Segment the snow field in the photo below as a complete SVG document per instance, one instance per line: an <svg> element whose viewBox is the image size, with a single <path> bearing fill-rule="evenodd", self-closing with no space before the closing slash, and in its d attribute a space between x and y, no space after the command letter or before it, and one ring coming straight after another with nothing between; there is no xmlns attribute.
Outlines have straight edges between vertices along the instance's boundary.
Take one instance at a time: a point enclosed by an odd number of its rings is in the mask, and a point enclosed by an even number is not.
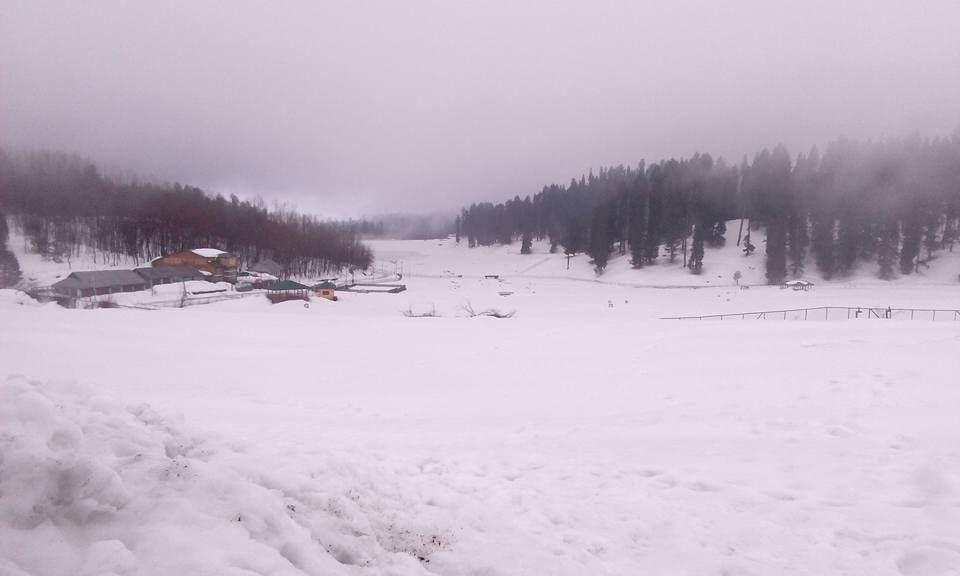
<svg viewBox="0 0 960 576"><path fill-rule="evenodd" d="M811 293L755 288L660 289L521 271L507 248L470 252L444 242L375 243L379 255L404 253L408 291L401 294L343 294L339 302L269 304L261 297L168 311L80 310L18 305L13 296L0 298L0 365L9 377L0 391L0 572L40 574L421 574L470 575L549 574L853 574L927 576L960 573L960 386L960 323L905 321L659 321L658 316L826 305L958 307L958 287L927 277L882 284L867 280L818 284ZM517 311L512 319L465 318L465 304ZM401 310L436 308L437 318L405 318Z"/></svg>

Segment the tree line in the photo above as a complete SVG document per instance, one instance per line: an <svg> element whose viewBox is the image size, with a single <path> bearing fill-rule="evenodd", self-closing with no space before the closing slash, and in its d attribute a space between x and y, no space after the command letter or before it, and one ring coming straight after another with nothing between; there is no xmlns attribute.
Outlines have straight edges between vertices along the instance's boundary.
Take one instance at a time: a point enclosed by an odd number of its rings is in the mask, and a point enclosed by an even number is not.
<svg viewBox="0 0 960 576"><path fill-rule="evenodd" d="M263 257L270 257L281 263L290 275L319 275L344 268L363 269L372 264L372 253L360 240L360 235L371 226L365 221L329 222L285 208L268 209L261 201L243 201L235 196L211 195L196 187L178 184L158 184L105 176L93 163L72 155L43 151L10 153L0 149L0 207L23 233L29 248L45 255L66 260L85 255L103 263L118 264L122 258L141 264L168 253L202 247L216 247L237 255L242 262L251 263Z"/></svg>
<svg viewBox="0 0 960 576"><path fill-rule="evenodd" d="M746 256L756 251L750 232L765 229L765 275L771 285L802 276L810 259L823 279L848 276L861 262L877 261L880 277L886 279L923 270L939 250L954 250L960 228L960 133L950 139L903 139L863 142L846 139L830 142L822 155L817 148L793 158L783 146L761 152L737 165L703 154L628 167L603 168L562 185L547 185L537 194L500 203L475 203L463 209L456 219L457 240L465 236L468 246L521 243L521 253L530 254L533 240L548 240L551 254L562 248L565 255L588 254L598 274L602 274L612 254L628 255L633 268L680 259L693 275L703 271L706 246L720 247L734 236ZM739 221L736 230L727 230L728 221Z"/></svg>

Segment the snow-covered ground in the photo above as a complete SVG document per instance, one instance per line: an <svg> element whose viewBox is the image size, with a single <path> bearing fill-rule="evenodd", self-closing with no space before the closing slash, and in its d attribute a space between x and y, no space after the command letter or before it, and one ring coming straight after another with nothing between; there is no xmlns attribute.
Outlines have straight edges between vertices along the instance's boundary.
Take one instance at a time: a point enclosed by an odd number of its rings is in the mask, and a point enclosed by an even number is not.
<svg viewBox="0 0 960 576"><path fill-rule="evenodd" d="M8 247L18 260L23 275L22 285L32 287L46 287L68 276L71 272L80 271L118 269L131 269L141 266L148 266L149 262L140 261L117 254L106 255L98 254L91 250L83 250L83 256L57 261L42 256L31 249L29 242L16 226L11 226Z"/></svg>
<svg viewBox="0 0 960 576"><path fill-rule="evenodd" d="M93 302L107 300L119 306L146 307L176 307L192 305L226 299L243 297L243 293L236 292L234 285L227 282L214 283L201 280L195 280L154 286L147 290L133 292L112 294L107 296L89 297L83 300L87 302Z"/></svg>
<svg viewBox="0 0 960 576"><path fill-rule="evenodd" d="M340 301L272 304L259 297L178 310L68 310L0 292L0 554L0 574L429 574L462 575L565 574L852 574L924 576L960 574L960 323L895 320L682 322L658 320L662 316L832 305L960 309L957 261L947 254L925 275L882 284L868 271L846 282L819 283L809 292L732 285L732 271L740 269L746 283L762 282L762 255L744 259L733 247L706 254L704 275L695 277L667 265L635 273L619 258L597 282L584 257L574 258L568 273L563 255L514 255L520 246L469 250L450 241L374 241L379 265L401 260L407 291L400 294L340 294ZM466 317L465 306L514 312L513 318ZM404 313L434 310L438 317L404 317Z"/></svg>

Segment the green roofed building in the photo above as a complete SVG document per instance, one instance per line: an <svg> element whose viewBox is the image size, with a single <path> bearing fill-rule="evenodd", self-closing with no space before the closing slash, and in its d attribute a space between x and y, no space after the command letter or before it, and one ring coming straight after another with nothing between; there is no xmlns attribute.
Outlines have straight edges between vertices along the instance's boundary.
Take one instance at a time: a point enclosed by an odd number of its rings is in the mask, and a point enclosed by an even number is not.
<svg viewBox="0 0 960 576"><path fill-rule="evenodd" d="M282 280L271 285L268 289L272 291L305 291L310 290L308 286L302 284L292 280Z"/></svg>
<svg viewBox="0 0 960 576"><path fill-rule="evenodd" d="M309 300L309 287L298 282L290 280L282 280L271 284L267 288L268 292L267 297L271 302L276 303L292 300Z"/></svg>

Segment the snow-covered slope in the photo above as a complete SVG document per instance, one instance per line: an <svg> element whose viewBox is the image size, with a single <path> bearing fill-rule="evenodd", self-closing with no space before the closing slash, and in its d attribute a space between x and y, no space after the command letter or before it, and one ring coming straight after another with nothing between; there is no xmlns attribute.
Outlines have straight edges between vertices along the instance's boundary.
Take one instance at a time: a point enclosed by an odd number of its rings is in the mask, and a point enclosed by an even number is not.
<svg viewBox="0 0 960 576"><path fill-rule="evenodd" d="M456 276L501 275L516 279L571 279L637 286L702 286L735 285L734 274L739 271L742 277L739 283L751 285L766 284L764 247L765 237L763 229L752 232L752 242L759 248L751 255L746 257L736 243L736 222L728 222L728 242L720 248L705 247L703 274L695 275L683 267L681 254L671 263L662 248L660 257L654 265L635 270L630 264L629 255L612 254L609 265L603 274L598 276L587 255L579 254L568 260L561 250L554 254L549 254L549 245L544 242L533 242L533 254L521 255L519 242L509 246L498 245L468 249L465 240L458 245L453 239L413 241L372 240L368 242L374 250L377 266L387 270L402 267L407 276ZM960 251L938 253L927 268L918 273L901 276L891 282L877 279L877 263L862 262L850 277L834 279L831 283L844 285L870 283L958 283L960 272ZM801 277L819 284L826 283L818 275L813 257L808 255Z"/></svg>
<svg viewBox="0 0 960 576"><path fill-rule="evenodd" d="M51 285L75 271L115 269L128 269L149 264L116 254L100 255L96 258L89 252L80 257L57 261L43 257L31 249L28 242L16 227L11 226L8 247L14 254L18 260L23 278L22 285L32 287L42 287Z"/></svg>

